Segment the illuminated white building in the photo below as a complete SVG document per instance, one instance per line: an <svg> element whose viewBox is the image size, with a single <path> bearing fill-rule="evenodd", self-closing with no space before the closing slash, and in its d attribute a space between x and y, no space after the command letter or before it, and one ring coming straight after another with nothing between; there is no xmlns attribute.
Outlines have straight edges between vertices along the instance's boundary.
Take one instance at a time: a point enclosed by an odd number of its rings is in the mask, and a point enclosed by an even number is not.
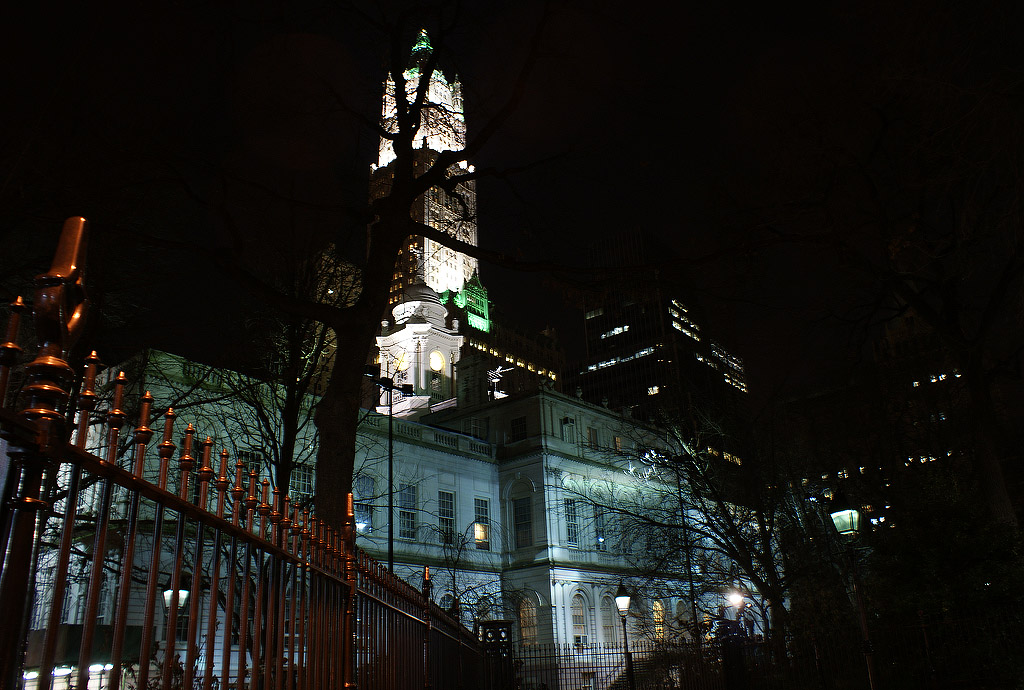
<svg viewBox="0 0 1024 690"><path fill-rule="evenodd" d="M405 395L395 391L393 400L395 413L404 416L429 412L430 408L455 398L455 369L464 339L457 331L457 322L450 328L446 323L448 311L434 290L417 280L406 288L403 300L395 304L392 311L393 325L382 323L382 335L376 338L382 375L392 379L398 385L412 385L413 395ZM380 410L386 412L384 396Z"/></svg>
<svg viewBox="0 0 1024 690"><path fill-rule="evenodd" d="M430 77L415 152L415 166L429 167L439 152L461 150L467 141L461 85L457 78L448 79L440 69L435 69ZM400 254L393 280L390 303L396 303L419 271L427 285L439 294L448 291L458 293L478 270L477 260L426 238L412 236ZM477 239L475 182L467 181L458 185L452 194L434 187L418 199L411 210L413 219L440 230L475 247ZM392 177L391 164L396 160L392 142L384 137L380 139L378 161L371 168L371 197L382 196L390 186ZM406 99L413 102L420 83L421 71L432 50L425 30L413 48L409 66L403 74L406 81ZM389 76L385 83L381 124L386 131L397 131L395 81ZM471 169L466 161L462 161L457 169Z"/></svg>

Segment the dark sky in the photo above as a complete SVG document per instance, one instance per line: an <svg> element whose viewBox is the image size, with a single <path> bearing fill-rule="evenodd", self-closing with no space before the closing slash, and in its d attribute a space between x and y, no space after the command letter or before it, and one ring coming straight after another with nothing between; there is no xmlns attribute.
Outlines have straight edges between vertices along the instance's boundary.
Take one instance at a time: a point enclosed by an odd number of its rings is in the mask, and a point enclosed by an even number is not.
<svg viewBox="0 0 1024 690"><path fill-rule="evenodd" d="M592 237L632 231L652 231L679 251L670 277L704 303L711 328L748 360L763 388L774 390L806 369L843 368L860 353L856 306L870 298L871 287L820 251L777 248L752 253L746 243L784 208L791 212L818 182L807 152L859 146L883 91L875 81L920 78L923 65L941 65L926 78L955 78L967 90L997 68L1015 72L1021 65L1005 46L1015 22L1000 3L903 3L895 9L882 2L629 4L582 2L557 3L541 37L540 58L516 113L475 161L478 166L527 167L521 174L479 182L480 242L524 258L582 264ZM363 200L376 142L362 120L377 117L385 55L375 21L394 5L307 2L211 3L37 4L26 17L8 23L3 56L0 213L9 277L21 268L30 275L65 215L82 214L94 222L94 280L105 286L125 282L144 304L119 303L106 326L129 338L138 323L174 319L178 330L216 326L218 314L247 301L218 276L204 253L243 240L270 263L292 240L350 224L355 252L361 227L345 210ZM452 49L446 58L463 80L471 135L505 99L540 17L541 4L528 2L495 9L472 7L446 37ZM535 329L554 322L571 346L580 322L549 277L486 267L481 271L494 301ZM139 236L150 238L150 249L138 250Z"/></svg>

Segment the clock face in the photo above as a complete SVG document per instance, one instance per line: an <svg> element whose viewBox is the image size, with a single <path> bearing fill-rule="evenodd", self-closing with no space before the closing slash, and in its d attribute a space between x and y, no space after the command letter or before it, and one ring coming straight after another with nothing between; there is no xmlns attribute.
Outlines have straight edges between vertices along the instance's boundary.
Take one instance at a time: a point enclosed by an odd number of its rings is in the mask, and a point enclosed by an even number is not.
<svg viewBox="0 0 1024 690"><path fill-rule="evenodd" d="M409 367L411 362L407 352L403 350L397 356L395 360L395 367L397 371L406 371Z"/></svg>
<svg viewBox="0 0 1024 690"><path fill-rule="evenodd" d="M443 354L437 350L433 350L429 356L429 365L432 370L436 372L441 371L445 365L445 359Z"/></svg>

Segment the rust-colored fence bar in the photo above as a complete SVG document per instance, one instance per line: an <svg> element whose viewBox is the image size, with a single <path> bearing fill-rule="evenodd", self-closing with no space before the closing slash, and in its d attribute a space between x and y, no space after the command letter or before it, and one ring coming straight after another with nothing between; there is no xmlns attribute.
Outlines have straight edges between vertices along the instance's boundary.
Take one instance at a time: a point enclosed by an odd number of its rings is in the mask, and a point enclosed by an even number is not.
<svg viewBox="0 0 1024 690"><path fill-rule="evenodd" d="M5 495L0 536L0 608L7 618L0 627L0 690L99 689L133 687L301 690L344 688L409 688L480 687L482 654L471 634L429 600L429 580L421 593L357 549L352 495L347 496L347 519L339 530L292 506L290 498L222 449L214 462L214 445L189 423L174 471L176 413L159 407L148 392L140 397L137 420L125 413L128 381L123 372L114 378L111 408L97 417L98 356L88 356L76 403L78 418L74 443L70 442L70 393L75 376L68 353L81 331L87 308L84 291L85 220L77 217L67 222L51 271L37 279L33 309L39 352L26 366L20 414L2 407L19 353L17 340L24 304L16 300L0 351L0 431L7 443L9 463L0 464ZM146 451L162 415L162 438L154 454ZM85 451L89 438L104 440L102 456ZM120 447L123 437L130 452L130 465L121 466ZM97 434L89 425L100 418L107 428Z"/></svg>

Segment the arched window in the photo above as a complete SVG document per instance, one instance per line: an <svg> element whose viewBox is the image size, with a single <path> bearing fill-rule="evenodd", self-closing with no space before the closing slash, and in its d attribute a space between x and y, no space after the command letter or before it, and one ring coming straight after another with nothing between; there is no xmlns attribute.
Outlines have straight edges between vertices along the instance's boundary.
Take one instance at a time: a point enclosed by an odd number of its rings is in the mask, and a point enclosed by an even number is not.
<svg viewBox="0 0 1024 690"><path fill-rule="evenodd" d="M611 596L605 595L602 600L601 605L601 615L603 630L603 641L606 645L617 646L619 643L619 624L617 611Z"/></svg>
<svg viewBox="0 0 1024 690"><path fill-rule="evenodd" d="M537 635L537 607L533 601L525 597L519 602L518 613L520 629L520 642L523 644L535 644Z"/></svg>
<svg viewBox="0 0 1024 690"><path fill-rule="evenodd" d="M653 604L653 613L654 635L655 639L664 639L664 629L665 609L663 603L656 599Z"/></svg>
<svg viewBox="0 0 1024 690"><path fill-rule="evenodd" d="M573 636L573 643L577 645L587 644L589 641L587 637L587 622L586 609L583 598L581 594L576 594L571 601L571 613Z"/></svg>

